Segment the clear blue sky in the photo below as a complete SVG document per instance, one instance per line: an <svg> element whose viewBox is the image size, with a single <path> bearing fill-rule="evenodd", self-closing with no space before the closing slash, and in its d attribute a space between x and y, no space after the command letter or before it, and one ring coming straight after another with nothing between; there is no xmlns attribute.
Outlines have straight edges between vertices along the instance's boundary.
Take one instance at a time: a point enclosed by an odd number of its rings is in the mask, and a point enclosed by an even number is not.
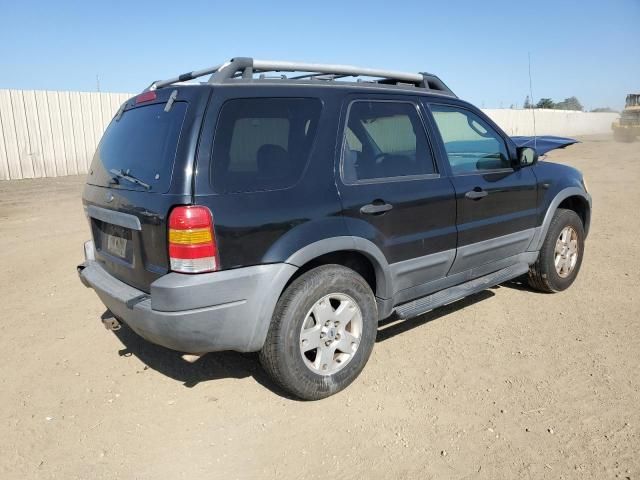
<svg viewBox="0 0 640 480"><path fill-rule="evenodd" d="M413 71L430 71L439 75L459 96L486 108L522 104L528 92L527 52L532 52L533 98L550 97L557 101L574 94L588 108L603 106L622 108L625 93L640 90L640 0L430 1L426 0L312 1L161 1L58 1L0 0L0 88L75 90L96 90L96 73L103 91L138 92L153 80L218 63L234 56L253 56L258 58L340 63Z"/></svg>

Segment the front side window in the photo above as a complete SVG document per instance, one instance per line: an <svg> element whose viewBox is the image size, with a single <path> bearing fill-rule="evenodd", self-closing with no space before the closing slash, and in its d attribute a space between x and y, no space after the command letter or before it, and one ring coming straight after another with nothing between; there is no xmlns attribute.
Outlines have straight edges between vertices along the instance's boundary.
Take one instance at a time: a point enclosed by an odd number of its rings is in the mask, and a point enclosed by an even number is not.
<svg viewBox="0 0 640 480"><path fill-rule="evenodd" d="M414 104L403 102L369 101L355 101L350 106L344 131L342 172L343 180L347 183L387 178L434 174L435 168L422 123L418 115Z"/></svg>
<svg viewBox="0 0 640 480"><path fill-rule="evenodd" d="M448 158L453 174L468 174L479 173L499 169L511 168L511 164L505 143L500 135L489 125L477 115L464 109L441 105L432 105L431 110L445 146Z"/></svg>
<svg viewBox="0 0 640 480"><path fill-rule="evenodd" d="M317 129L321 108L321 100L309 98L248 98L231 100L223 105L219 117L214 140L213 153L212 183L215 190L220 193L259 191L287 188L295 184L300 178L306 166Z"/></svg>

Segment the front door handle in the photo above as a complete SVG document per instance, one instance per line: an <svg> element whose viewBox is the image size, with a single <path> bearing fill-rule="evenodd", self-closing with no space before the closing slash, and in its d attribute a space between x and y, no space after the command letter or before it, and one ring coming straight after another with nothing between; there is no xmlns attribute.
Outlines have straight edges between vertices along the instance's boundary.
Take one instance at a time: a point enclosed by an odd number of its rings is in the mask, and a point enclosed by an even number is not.
<svg viewBox="0 0 640 480"><path fill-rule="evenodd" d="M478 187L476 187L476 188L470 191L466 192L465 197L474 200L478 200L487 196L488 192Z"/></svg>
<svg viewBox="0 0 640 480"><path fill-rule="evenodd" d="M363 214L373 215L382 214L392 209L393 205L386 203L381 203L373 202L375 203L365 205L360 208L360 212Z"/></svg>

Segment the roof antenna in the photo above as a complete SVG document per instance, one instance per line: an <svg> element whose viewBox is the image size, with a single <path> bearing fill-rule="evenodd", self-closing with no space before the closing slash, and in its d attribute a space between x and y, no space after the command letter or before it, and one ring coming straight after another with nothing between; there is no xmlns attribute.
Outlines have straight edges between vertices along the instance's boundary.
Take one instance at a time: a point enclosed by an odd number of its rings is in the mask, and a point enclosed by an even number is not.
<svg viewBox="0 0 640 480"><path fill-rule="evenodd" d="M530 89L531 107L533 120L534 140L534 149L537 149L537 139L536 128L535 109L535 105L532 88L531 64L531 55L528 51L528 63L529 85Z"/></svg>

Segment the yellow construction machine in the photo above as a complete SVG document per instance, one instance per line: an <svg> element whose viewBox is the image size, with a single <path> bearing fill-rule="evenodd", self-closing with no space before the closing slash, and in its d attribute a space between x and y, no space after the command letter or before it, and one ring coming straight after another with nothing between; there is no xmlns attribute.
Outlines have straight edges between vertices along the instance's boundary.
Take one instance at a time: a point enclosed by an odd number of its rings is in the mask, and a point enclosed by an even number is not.
<svg viewBox="0 0 640 480"><path fill-rule="evenodd" d="M612 123L613 134L616 141L631 142L638 136L640 136L640 93L626 95L625 108L621 114L620 118Z"/></svg>

